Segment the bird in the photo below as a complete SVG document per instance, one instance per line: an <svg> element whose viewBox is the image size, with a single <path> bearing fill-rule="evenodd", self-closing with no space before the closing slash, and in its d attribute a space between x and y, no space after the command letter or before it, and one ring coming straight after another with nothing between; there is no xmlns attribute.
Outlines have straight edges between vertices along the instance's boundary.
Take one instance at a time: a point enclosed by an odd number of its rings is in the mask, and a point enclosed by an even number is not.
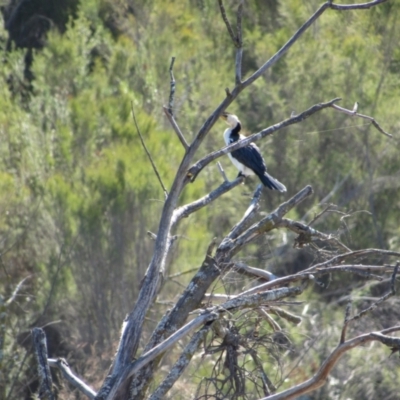
<svg viewBox="0 0 400 400"><path fill-rule="evenodd" d="M244 176L257 175L265 187L266 187L272 190L276 190L283 193L287 191L286 187L280 182L269 174L268 175L266 165L258 147L257 147L255 143L251 143L246 146L228 153L230 159L234 165L239 171L239 176ZM242 126L240 120L236 115L224 112L220 116L230 127L224 131L224 138L226 145L229 145L245 138L246 137L240 134Z"/></svg>

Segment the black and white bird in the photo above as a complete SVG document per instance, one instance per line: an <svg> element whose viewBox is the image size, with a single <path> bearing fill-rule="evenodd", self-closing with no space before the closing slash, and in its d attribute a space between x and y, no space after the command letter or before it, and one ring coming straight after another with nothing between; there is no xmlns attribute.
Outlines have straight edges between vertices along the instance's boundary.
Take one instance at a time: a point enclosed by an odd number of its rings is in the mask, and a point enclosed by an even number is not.
<svg viewBox="0 0 400 400"><path fill-rule="evenodd" d="M258 147L253 143L250 144L237 150L232 151L228 155L234 165L239 171L239 175L249 176L250 175L257 175L263 184L265 186L272 190L277 190L281 192L286 192L286 187L280 182L267 173L266 169L266 165ZM246 137L240 134L241 128L241 123L237 116L229 113L224 112L221 117L230 127L224 131L224 138L226 145L229 145Z"/></svg>

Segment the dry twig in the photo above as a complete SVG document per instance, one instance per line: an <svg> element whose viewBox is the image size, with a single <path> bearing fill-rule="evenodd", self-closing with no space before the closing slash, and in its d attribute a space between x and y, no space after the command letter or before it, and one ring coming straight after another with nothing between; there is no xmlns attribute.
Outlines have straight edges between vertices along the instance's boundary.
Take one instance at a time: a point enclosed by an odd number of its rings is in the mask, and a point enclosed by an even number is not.
<svg viewBox="0 0 400 400"><path fill-rule="evenodd" d="M168 197L168 193L163 183L160 175L156 167L151 155L144 142L144 140L139 128L135 115L133 107L133 102L131 102L131 108L132 114L137 131L141 141L141 143L149 159L154 171L157 178L164 193L166 199Z"/></svg>

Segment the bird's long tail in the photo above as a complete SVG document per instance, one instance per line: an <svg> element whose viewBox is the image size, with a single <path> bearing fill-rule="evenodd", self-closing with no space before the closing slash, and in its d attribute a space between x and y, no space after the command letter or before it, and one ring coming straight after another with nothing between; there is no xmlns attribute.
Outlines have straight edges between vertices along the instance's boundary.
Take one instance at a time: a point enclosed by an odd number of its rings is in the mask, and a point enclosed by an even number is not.
<svg viewBox="0 0 400 400"><path fill-rule="evenodd" d="M285 186L280 182L276 179L274 178L266 172L264 172L264 174L260 176L259 177L263 184L267 187L272 190L277 190L280 192L286 192L287 190Z"/></svg>

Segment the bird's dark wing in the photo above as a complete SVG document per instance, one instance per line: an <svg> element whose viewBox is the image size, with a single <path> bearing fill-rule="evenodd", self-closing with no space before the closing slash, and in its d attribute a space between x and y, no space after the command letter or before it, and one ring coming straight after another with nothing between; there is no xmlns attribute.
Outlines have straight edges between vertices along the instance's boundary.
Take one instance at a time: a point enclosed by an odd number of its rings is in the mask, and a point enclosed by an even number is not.
<svg viewBox="0 0 400 400"><path fill-rule="evenodd" d="M258 147L253 143L247 146L232 152L232 156L245 166L253 171L260 179L263 184L267 187L272 190L277 190L281 192L286 192L286 187L280 182L267 173L265 163L263 158Z"/></svg>
<svg viewBox="0 0 400 400"><path fill-rule="evenodd" d="M266 171L266 166L263 158L258 147L253 143L249 144L249 145L234 151L230 154L235 158L241 163L252 170L253 170L255 174L259 176L263 176Z"/></svg>

